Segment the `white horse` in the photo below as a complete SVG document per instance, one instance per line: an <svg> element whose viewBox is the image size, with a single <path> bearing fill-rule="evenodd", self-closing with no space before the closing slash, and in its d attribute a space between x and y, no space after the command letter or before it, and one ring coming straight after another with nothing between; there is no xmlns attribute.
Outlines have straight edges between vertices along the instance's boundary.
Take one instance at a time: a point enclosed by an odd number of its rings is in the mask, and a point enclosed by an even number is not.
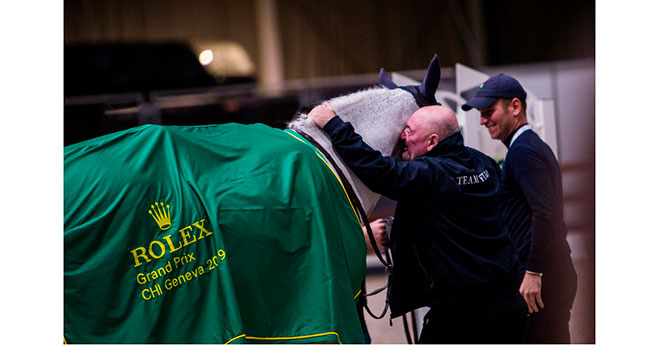
<svg viewBox="0 0 659 345"><path fill-rule="evenodd" d="M64 147L64 337L66 342L105 343L139 343L342 342L356 343L364 341L355 306L365 274L365 246L354 206L361 205L367 214L374 208L379 196L368 190L345 165L333 149L326 135L301 113L285 132L262 125L176 126L142 126ZM380 75L381 86L328 100L342 119L350 121L367 144L385 154L391 154L410 115L421 106L435 103L434 95L440 78L439 64L435 56L421 85L397 87L382 69ZM355 190L356 200L347 200L345 190ZM317 149L299 135L317 143ZM341 174L347 179L336 181ZM326 152L326 158L315 150Z"/></svg>

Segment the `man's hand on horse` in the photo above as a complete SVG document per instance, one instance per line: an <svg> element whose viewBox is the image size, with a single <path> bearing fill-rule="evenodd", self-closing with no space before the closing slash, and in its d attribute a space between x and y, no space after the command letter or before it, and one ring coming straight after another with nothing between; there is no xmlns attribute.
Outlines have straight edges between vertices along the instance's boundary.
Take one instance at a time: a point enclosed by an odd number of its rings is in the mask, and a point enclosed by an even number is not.
<svg viewBox="0 0 659 345"><path fill-rule="evenodd" d="M329 103L325 102L323 104L315 107L310 111L308 115L318 127L323 128L327 122L329 122L336 114L335 110L331 106Z"/></svg>

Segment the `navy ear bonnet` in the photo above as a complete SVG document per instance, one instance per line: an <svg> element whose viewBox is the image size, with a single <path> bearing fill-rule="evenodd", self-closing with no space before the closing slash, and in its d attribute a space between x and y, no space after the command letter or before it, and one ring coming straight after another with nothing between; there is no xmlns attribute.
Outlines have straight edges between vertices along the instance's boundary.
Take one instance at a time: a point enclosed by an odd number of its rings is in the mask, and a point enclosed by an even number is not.
<svg viewBox="0 0 659 345"><path fill-rule="evenodd" d="M407 86L399 86L394 83L388 73L382 67L380 70L380 85L390 89L399 88L411 93L420 107L431 105L442 105L435 100L435 93L437 89L441 75L438 58L436 54L435 54L428 67L424 79L420 85L416 86L411 85Z"/></svg>

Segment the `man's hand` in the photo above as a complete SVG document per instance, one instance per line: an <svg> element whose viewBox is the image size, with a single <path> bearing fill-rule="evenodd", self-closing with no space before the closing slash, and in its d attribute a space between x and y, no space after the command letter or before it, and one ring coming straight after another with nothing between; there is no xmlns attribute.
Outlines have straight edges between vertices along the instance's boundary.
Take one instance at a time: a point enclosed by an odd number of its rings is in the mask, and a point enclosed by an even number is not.
<svg viewBox="0 0 659 345"><path fill-rule="evenodd" d="M315 107L308 113L308 117L312 119L315 124L320 128L323 128L327 122L333 118L336 114L335 110L331 106L329 103L325 102L323 104Z"/></svg>
<svg viewBox="0 0 659 345"><path fill-rule="evenodd" d="M370 226L373 232L373 234L377 244L383 246L388 246L389 239L387 235L386 226L382 219L378 219L370 223ZM367 231L366 227L363 227L364 235L367 246L369 250L373 250Z"/></svg>
<svg viewBox="0 0 659 345"><path fill-rule="evenodd" d="M544 308L544 304L541 298L541 287L542 283L541 281L542 277L538 275L531 274L526 272L524 276L523 281L520 287L519 291L525 300L527 304L529 313L539 312L538 305L540 308Z"/></svg>

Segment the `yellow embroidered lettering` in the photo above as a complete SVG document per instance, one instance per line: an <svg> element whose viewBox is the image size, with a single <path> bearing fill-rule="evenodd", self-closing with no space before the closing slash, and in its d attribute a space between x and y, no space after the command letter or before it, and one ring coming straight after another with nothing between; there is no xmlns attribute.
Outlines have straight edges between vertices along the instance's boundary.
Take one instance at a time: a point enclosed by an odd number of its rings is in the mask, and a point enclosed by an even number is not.
<svg viewBox="0 0 659 345"><path fill-rule="evenodd" d="M193 233L192 235L187 232L192 230L192 227L190 226L186 226L188 227L179 230L180 233L183 239L183 246L186 246L196 241L197 240L195 235ZM192 241L187 242L189 241L187 240L191 237L192 237Z"/></svg>
<svg viewBox="0 0 659 345"><path fill-rule="evenodd" d="M144 247L139 247L131 251L134 257L135 263L134 267L137 267L141 265L142 264L139 259L141 257L143 257L147 263L151 261L146 254L146 251ZM141 251L141 254L137 254L137 251Z"/></svg>
<svg viewBox="0 0 659 345"><path fill-rule="evenodd" d="M213 233L207 230L203 227L203 223L205 220L206 219L201 219L201 220L193 224L196 228L198 228L201 232L200 237L199 235L198 239L204 238L203 237L212 235Z"/></svg>
<svg viewBox="0 0 659 345"><path fill-rule="evenodd" d="M174 248L174 246L171 240L171 236L173 235L169 235L162 238L168 243L170 253L174 252L182 248L182 245L180 241L178 243L179 246L176 248Z"/></svg>
<svg viewBox="0 0 659 345"><path fill-rule="evenodd" d="M152 241L149 247L149 252L150 256L154 258L154 259L158 259L162 257L165 253L165 247L161 242L157 241ZM155 244L157 244L160 248L160 254L158 255L155 254L153 250L154 243Z"/></svg>

